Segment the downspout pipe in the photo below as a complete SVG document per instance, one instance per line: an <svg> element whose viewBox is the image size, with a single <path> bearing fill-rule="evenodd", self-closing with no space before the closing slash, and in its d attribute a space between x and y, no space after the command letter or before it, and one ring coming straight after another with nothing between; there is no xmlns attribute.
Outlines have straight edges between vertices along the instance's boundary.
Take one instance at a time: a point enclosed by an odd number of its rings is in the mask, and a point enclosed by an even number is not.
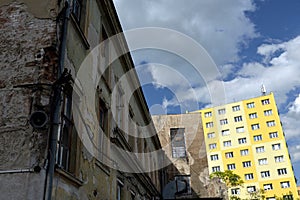
<svg viewBox="0 0 300 200"><path fill-rule="evenodd" d="M31 168L27 169L20 169L6 170L2 170L1 169L0 174L7 174L22 173L31 173L35 172L35 170Z"/></svg>
<svg viewBox="0 0 300 200"><path fill-rule="evenodd" d="M53 182L54 173L55 169L55 162L57 146L57 140L60 122L61 96L61 89L60 85L53 84L55 85L53 87L54 93L52 105L52 109L50 110L53 110L51 124L50 136L49 151L48 155L49 163L47 171L46 184L45 198L43 199L51 200L52 196ZM58 81L61 77L64 70L65 53L66 47L67 38L68 22L70 15L70 6L68 2L68 1L65 2L63 22L61 36L61 41L59 51L58 75Z"/></svg>

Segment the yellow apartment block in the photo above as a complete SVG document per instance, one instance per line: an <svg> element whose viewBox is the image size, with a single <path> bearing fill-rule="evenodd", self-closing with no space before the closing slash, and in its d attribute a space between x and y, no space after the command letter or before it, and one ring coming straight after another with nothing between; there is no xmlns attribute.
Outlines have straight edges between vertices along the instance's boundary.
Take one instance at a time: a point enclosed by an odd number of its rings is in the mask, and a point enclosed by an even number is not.
<svg viewBox="0 0 300 200"><path fill-rule="evenodd" d="M298 194L293 169L290 158L273 93L225 105L201 110L201 115L207 152L207 156L210 173L217 171L231 170L235 173L241 176L244 182L242 186L228 189L228 194L240 197L242 199L251 199L262 189L266 200L277 199L280 197L286 199L298 199Z"/></svg>

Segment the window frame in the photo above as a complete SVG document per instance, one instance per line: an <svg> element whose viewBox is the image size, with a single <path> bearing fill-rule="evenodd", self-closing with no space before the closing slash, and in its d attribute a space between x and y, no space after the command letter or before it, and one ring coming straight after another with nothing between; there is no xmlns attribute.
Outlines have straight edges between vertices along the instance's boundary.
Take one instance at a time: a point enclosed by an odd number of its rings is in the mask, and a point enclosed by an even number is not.
<svg viewBox="0 0 300 200"><path fill-rule="evenodd" d="M258 159L259 166L260 165L267 165L268 163L268 162L267 158L262 158Z"/></svg>
<svg viewBox="0 0 300 200"><path fill-rule="evenodd" d="M243 121L243 119L241 115L239 116L235 116L234 119L235 122L239 122Z"/></svg>
<svg viewBox="0 0 300 200"><path fill-rule="evenodd" d="M245 137L241 138L238 138L238 143L241 144L246 144L247 142L247 138Z"/></svg>
<svg viewBox="0 0 300 200"><path fill-rule="evenodd" d="M245 175L245 180L253 180L254 178L254 177L253 173L248 173L246 174Z"/></svg>
<svg viewBox="0 0 300 200"><path fill-rule="evenodd" d="M170 128L170 134L171 144L172 158L185 158L187 157L187 153L185 137L185 128ZM181 143L177 142L180 141ZM181 140L181 141L179 140L180 138Z"/></svg>
<svg viewBox="0 0 300 200"><path fill-rule="evenodd" d="M235 105L237 106L232 106L232 110L233 112L240 111L240 105Z"/></svg>
<svg viewBox="0 0 300 200"><path fill-rule="evenodd" d="M261 178L269 178L271 175L269 170L265 171L262 171L260 172L261 176Z"/></svg>
<svg viewBox="0 0 300 200"><path fill-rule="evenodd" d="M262 134L258 134L260 135L254 135L253 138L254 141L262 141L263 139Z"/></svg>
<svg viewBox="0 0 300 200"><path fill-rule="evenodd" d="M254 119L258 118L256 111L255 113L250 113L249 115L249 119Z"/></svg>
<svg viewBox="0 0 300 200"><path fill-rule="evenodd" d="M228 147L232 146L232 144L231 140L225 140L227 141L223 141L223 145L224 147Z"/></svg>
<svg viewBox="0 0 300 200"><path fill-rule="evenodd" d="M228 158L233 158L234 156L233 152L225 152L225 156L228 160Z"/></svg>
<svg viewBox="0 0 300 200"><path fill-rule="evenodd" d="M255 108L255 103L254 102L250 102L246 104L246 105L248 109Z"/></svg>
<svg viewBox="0 0 300 200"><path fill-rule="evenodd" d="M251 161L244 161L243 163L242 161L243 168L250 168L252 165Z"/></svg>
<svg viewBox="0 0 300 200"><path fill-rule="evenodd" d="M265 147L263 146L258 146L260 147L256 147L256 153L264 153L265 151ZM258 149L262 149L260 150L258 152ZM261 152L261 150L262 150L262 151Z"/></svg>
<svg viewBox="0 0 300 200"><path fill-rule="evenodd" d="M245 156L249 155L249 149L242 149L241 151L240 149L240 154L241 156ZM241 153L243 152L248 152L245 154Z"/></svg>

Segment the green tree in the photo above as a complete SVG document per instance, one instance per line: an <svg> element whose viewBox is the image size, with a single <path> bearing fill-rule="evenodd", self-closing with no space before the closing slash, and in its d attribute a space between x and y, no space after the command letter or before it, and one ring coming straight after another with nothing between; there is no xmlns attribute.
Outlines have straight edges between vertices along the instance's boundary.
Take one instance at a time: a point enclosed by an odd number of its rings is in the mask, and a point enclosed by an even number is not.
<svg viewBox="0 0 300 200"><path fill-rule="evenodd" d="M250 194L250 200L254 200L261 199L261 200L265 199L265 194L264 196L265 192L264 189L259 189L259 190L248 193Z"/></svg>
<svg viewBox="0 0 300 200"><path fill-rule="evenodd" d="M214 172L211 174L210 173L210 178L214 178L216 177L220 179L225 183L227 187L234 187L241 186L244 182L239 175L238 175L234 173L230 170L227 170L223 172L220 171Z"/></svg>
<svg viewBox="0 0 300 200"><path fill-rule="evenodd" d="M235 187L240 186L244 183L240 176L234 173L230 170L227 170L223 172L220 171L214 172L210 175L211 180L213 178L218 178L220 179L226 184L227 188ZM238 196L232 195L228 197L231 199L229 200L240 200L240 198Z"/></svg>

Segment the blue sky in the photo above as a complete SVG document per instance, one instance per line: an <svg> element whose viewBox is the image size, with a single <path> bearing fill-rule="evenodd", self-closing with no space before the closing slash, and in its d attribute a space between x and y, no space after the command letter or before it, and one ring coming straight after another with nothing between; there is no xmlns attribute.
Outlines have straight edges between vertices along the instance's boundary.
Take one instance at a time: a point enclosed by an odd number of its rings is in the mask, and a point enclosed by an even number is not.
<svg viewBox="0 0 300 200"><path fill-rule="evenodd" d="M300 118L300 0L201 0L147 0L114 0L121 23L124 30L146 27L160 27L172 29L183 33L194 39L205 48L216 64L221 74L221 78L215 80L225 87L226 97L225 102L230 102L250 98L260 95L260 86L264 82L268 92L274 92L284 129L296 176L300 185L300 129L298 129ZM139 76L146 75L153 79L153 84L142 85L151 114L176 113L195 110L195 106L191 107L193 99L188 99L187 89L178 84L171 73L160 72L155 63L171 66L189 80L193 89L197 95L197 106L201 108L210 105L210 98L204 81L185 60L165 52L147 49L132 53L136 65L146 66L139 71ZM180 94L185 97L183 101L179 102L176 94ZM163 82L167 84L162 86L158 84Z"/></svg>

